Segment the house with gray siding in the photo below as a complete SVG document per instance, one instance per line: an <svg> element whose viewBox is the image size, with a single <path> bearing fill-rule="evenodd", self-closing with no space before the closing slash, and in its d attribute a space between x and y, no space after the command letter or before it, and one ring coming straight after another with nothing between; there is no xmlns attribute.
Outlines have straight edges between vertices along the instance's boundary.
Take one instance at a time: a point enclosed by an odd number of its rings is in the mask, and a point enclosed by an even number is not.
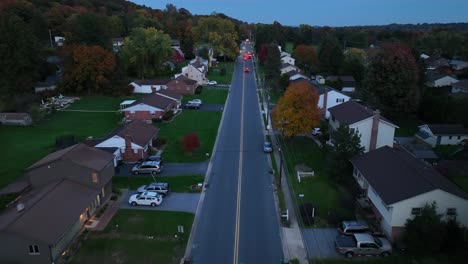
<svg viewBox="0 0 468 264"><path fill-rule="evenodd" d="M21 185L27 183L30 188L15 188L22 191L15 193L19 196L5 209L0 214L0 263L54 263L68 247L71 242L80 232L88 219L92 218L97 211L110 197L112 189L112 178L114 174L113 162L113 154L81 144L77 144L68 148L51 153L28 168L26 174L21 180Z"/></svg>

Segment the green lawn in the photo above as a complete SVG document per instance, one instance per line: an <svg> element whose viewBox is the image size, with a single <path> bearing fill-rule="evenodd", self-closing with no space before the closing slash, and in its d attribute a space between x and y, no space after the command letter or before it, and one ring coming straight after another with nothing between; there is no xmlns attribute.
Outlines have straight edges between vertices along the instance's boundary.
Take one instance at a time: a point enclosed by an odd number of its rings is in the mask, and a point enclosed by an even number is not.
<svg viewBox="0 0 468 264"><path fill-rule="evenodd" d="M468 193L468 177L464 176L460 176L458 177L454 177L452 178L455 183L466 192Z"/></svg>
<svg viewBox="0 0 468 264"><path fill-rule="evenodd" d="M107 227L103 232L90 232L87 239L82 242L82 246L71 259L71 263L175 263L179 263L183 255L193 220L194 215L189 213L162 211L154 211L132 210L121 209L113 218ZM176 239L178 225L183 225L185 233Z"/></svg>
<svg viewBox="0 0 468 264"><path fill-rule="evenodd" d="M57 112L49 115L37 125L30 127L7 127L5 126L0 128L0 144L3 148L9 150L3 156L5 160L0 168L0 188L10 183L23 174L24 169L31 165L46 155L54 150L55 140L57 136L73 134L79 142L89 136L100 137L104 136L109 133L118 126L121 115L114 113L63 112Z"/></svg>
<svg viewBox="0 0 468 264"><path fill-rule="evenodd" d="M404 117L395 118L391 120L389 120L398 126L400 127L395 130L395 136L400 137L411 137L415 135L415 134L418 130L418 126L422 125L424 123L415 116L406 116Z"/></svg>
<svg viewBox="0 0 468 264"><path fill-rule="evenodd" d="M201 99L204 105L205 104L224 104L226 100L228 94L228 90L226 89L207 89L205 86L201 94L188 95L184 95L183 98L183 103L185 103L190 100L195 99Z"/></svg>
<svg viewBox="0 0 468 264"><path fill-rule="evenodd" d="M169 183L170 187L173 192L194 192L190 187L199 183L203 183L204 179L204 175L184 175L182 176L159 177L155 177L158 182L165 182ZM147 184L154 181L152 177L148 176L149 177L113 177L113 186L119 188L137 189L139 186Z"/></svg>
<svg viewBox="0 0 468 264"><path fill-rule="evenodd" d="M274 175L275 183L277 186L279 182L279 177L278 168L275 157L274 152L270 153L270 155L272 163L272 170ZM283 211L287 209L286 206L285 201L284 194L281 188L277 188L277 195L278 197L280 210ZM271 142L271 138L270 135L267 135L265 139Z"/></svg>
<svg viewBox="0 0 468 264"><path fill-rule="evenodd" d="M191 110L183 110L171 123L162 123L157 125L160 129L159 137L168 141L164 150L164 157L167 162L197 162L205 160L209 157L205 154L207 153L211 154L215 142L222 112L214 112ZM200 148L191 154L183 152L180 142L186 134L193 132L198 134L200 142Z"/></svg>
<svg viewBox="0 0 468 264"><path fill-rule="evenodd" d="M325 167L325 159L321 149L314 143L312 139L305 137L296 137L294 138L285 140L284 155L288 169L291 183L298 200L298 194L304 194L304 197L298 202L310 202L318 208L316 214L320 219L316 221L318 225L325 225L327 214L333 210L346 211L347 214L352 213L340 207L340 197L348 197L351 195L343 188L338 188L328 177ZM299 184L294 167L299 164L304 164L314 170L315 176L302 178Z"/></svg>
<svg viewBox="0 0 468 264"><path fill-rule="evenodd" d="M213 81L217 81L218 84L229 84L231 83L234 67L234 62L219 62L218 64L211 67L206 77L208 80ZM227 69L226 70L226 74L221 76L220 71L223 68Z"/></svg>
<svg viewBox="0 0 468 264"><path fill-rule="evenodd" d="M432 149L441 159L451 159L451 158L457 150L459 147L460 146L452 145L439 145Z"/></svg>
<svg viewBox="0 0 468 264"><path fill-rule="evenodd" d="M84 97L65 109L70 110L81 110L102 111L116 111L120 109L120 103L126 100L135 100L143 96L141 95L133 95L135 96L123 97L116 97L94 96Z"/></svg>

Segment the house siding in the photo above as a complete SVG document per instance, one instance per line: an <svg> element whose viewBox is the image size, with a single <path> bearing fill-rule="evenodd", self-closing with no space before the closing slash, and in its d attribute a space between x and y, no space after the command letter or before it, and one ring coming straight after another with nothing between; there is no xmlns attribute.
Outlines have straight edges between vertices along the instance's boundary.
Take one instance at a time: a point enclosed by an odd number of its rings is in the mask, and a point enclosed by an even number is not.
<svg viewBox="0 0 468 264"><path fill-rule="evenodd" d="M169 82L167 86L167 90L169 90L175 92L179 94L194 94L195 92L195 86L193 85L188 85L184 82L179 80L173 80Z"/></svg>
<svg viewBox="0 0 468 264"><path fill-rule="evenodd" d="M284 63L288 63L292 65L295 65L295 59L289 56L285 56L281 58L281 62Z"/></svg>
<svg viewBox="0 0 468 264"><path fill-rule="evenodd" d="M468 139L468 135L461 136L455 135L451 136L440 136L441 138L440 145L458 145L462 143L463 141Z"/></svg>
<svg viewBox="0 0 468 264"><path fill-rule="evenodd" d="M370 151L370 146L372 130L372 124L373 118L369 118L353 124L348 127L353 128L360 134L361 146L365 148L364 152L366 153ZM395 127L392 126L380 121L377 136L376 149L387 145L388 146L393 147Z"/></svg>
<svg viewBox="0 0 468 264"><path fill-rule="evenodd" d="M132 151L128 152L125 148L123 149L121 149L121 153L122 159L126 162L135 162L146 157L148 154L148 150L146 151L143 150L145 149L136 149L132 148Z"/></svg>
<svg viewBox="0 0 468 264"><path fill-rule="evenodd" d="M372 203L374 210L377 214L379 216L377 220L379 221L382 231L389 237L391 237L392 229L392 219L394 211L394 209L390 206L386 205L377 193L372 187L373 186L369 186L367 194L367 196Z"/></svg>
<svg viewBox="0 0 468 264"><path fill-rule="evenodd" d="M342 94L332 90L330 91L328 91L327 100L327 106L325 118L329 119L328 118L330 117L330 112L327 110L329 109L344 102L346 102L350 100L350 97ZM324 94L321 94L319 97L318 106L321 110L323 108L324 98ZM338 99L342 99L345 101L341 102L337 102Z"/></svg>
<svg viewBox="0 0 468 264"><path fill-rule="evenodd" d="M182 73L187 77L193 80L196 80L199 85L203 84L203 81L205 77L205 75L192 65L190 63L188 66L184 67Z"/></svg>
<svg viewBox="0 0 468 264"><path fill-rule="evenodd" d="M40 264L44 263L51 264L51 258L49 246L45 243L40 241L30 239L20 236L16 234L3 231L0 231L0 246L1 250L0 259L0 263L26 263L30 264L35 263ZM29 254L29 245L37 245L39 248L39 253L41 254L33 255Z"/></svg>

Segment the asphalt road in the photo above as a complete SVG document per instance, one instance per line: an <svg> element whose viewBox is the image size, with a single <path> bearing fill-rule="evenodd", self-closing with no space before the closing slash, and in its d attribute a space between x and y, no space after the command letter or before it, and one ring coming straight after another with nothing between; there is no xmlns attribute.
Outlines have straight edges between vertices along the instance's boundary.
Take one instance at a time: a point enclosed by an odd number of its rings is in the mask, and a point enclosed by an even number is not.
<svg viewBox="0 0 468 264"><path fill-rule="evenodd" d="M213 159L211 174L199 216L198 223L194 230L192 247L190 256L194 264L227 263L241 264L260 263L278 263L283 256L280 235L280 230L274 202L272 177L268 173L268 164L267 157L262 150L262 146L264 139L253 71L244 74L244 62L240 56L236 63L230 94L226 107L223 121ZM248 60L245 66L253 69L252 61Z"/></svg>

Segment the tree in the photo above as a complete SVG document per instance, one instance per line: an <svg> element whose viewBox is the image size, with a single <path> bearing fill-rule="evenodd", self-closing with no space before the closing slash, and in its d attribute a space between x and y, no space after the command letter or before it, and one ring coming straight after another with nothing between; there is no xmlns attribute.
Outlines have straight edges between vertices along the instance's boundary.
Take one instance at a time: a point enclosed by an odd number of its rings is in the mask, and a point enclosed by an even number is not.
<svg viewBox="0 0 468 264"><path fill-rule="evenodd" d="M258 59L261 64L263 64L265 61L267 57L268 52L268 48L269 44L262 44L260 50L260 52L258 54Z"/></svg>
<svg viewBox="0 0 468 264"><path fill-rule="evenodd" d="M297 82L290 85L287 89L284 95L280 98L278 103L272 111L272 119L274 128L278 130L282 130L284 136L288 137L303 133L309 133L313 128L318 126L320 122L319 112L317 104L318 102L318 94L308 82Z"/></svg>
<svg viewBox="0 0 468 264"><path fill-rule="evenodd" d="M352 75L359 84L363 80L365 73L365 68L364 63L365 65L366 54L363 50L355 48L349 48L344 56L342 65L340 69L340 75Z"/></svg>
<svg viewBox="0 0 468 264"><path fill-rule="evenodd" d="M370 63L364 89L364 94L367 99L390 116L413 113L418 109L420 97L419 77L419 69L415 59L410 49L402 44L396 43L383 45L383 50L375 56Z"/></svg>
<svg viewBox="0 0 468 264"><path fill-rule="evenodd" d="M194 150L198 149L200 146L200 141L197 133L193 132L187 134L185 134L181 142L181 146L184 152L192 154Z"/></svg>
<svg viewBox="0 0 468 264"><path fill-rule="evenodd" d="M435 201L431 204L426 204L421 210L420 214L415 216L413 219L408 219L405 225L406 229L404 239L409 250L417 254L427 254L427 252L431 252L431 254L436 254L440 252L444 236L445 236L445 228L440 215L437 214L437 207Z"/></svg>
<svg viewBox="0 0 468 264"><path fill-rule="evenodd" d="M110 37L111 30L109 30L110 25L108 24L109 20L105 17L92 13L84 13L84 14L73 16L60 28L65 32L65 36L68 43L91 45L100 45L101 47L105 47L109 46L111 35Z"/></svg>
<svg viewBox="0 0 468 264"><path fill-rule="evenodd" d="M94 46L78 45L70 48L71 50L68 56L67 67L62 83L66 90L79 93L86 92L90 94L93 92L98 93L102 93L105 86L109 84L110 78L114 70L116 64L114 54L111 52L106 50L99 46Z"/></svg>
<svg viewBox="0 0 468 264"><path fill-rule="evenodd" d="M135 28L129 37L125 38L124 45L121 54L122 60L127 66L131 67L135 70L138 77L144 79L146 75L155 76L161 67L163 62L167 60L172 55L171 40L170 36L154 28L150 27L151 28Z"/></svg>
<svg viewBox="0 0 468 264"><path fill-rule="evenodd" d="M338 39L331 35L323 40L320 46L319 53L319 58L321 70L322 71L329 74L337 74L338 70L341 65L343 58L343 54L339 44Z"/></svg>
<svg viewBox="0 0 468 264"><path fill-rule="evenodd" d="M265 81L266 85L267 85L272 88L277 89L279 88L278 85L280 77L280 69L281 65L280 54L278 47L278 45L274 43L272 43L268 45L267 51L267 55L264 63Z"/></svg>
<svg viewBox="0 0 468 264"><path fill-rule="evenodd" d="M351 163L348 161L354 156L362 154L364 151L364 147L361 146L360 141L360 136L357 132L352 130L346 125L340 125L337 130L334 131L331 136L333 139L334 145L331 150L331 160L330 169L332 177L339 181L347 179L343 175L351 175L348 173L351 169Z"/></svg>
<svg viewBox="0 0 468 264"><path fill-rule="evenodd" d="M296 60L296 64L301 68L304 68L309 74L318 72L319 67L319 63L317 55L314 47L301 44L302 45L299 45L294 49L293 56Z"/></svg>
<svg viewBox="0 0 468 264"><path fill-rule="evenodd" d="M234 25L230 20L225 19L218 17L211 16L209 17L202 17L197 21L197 25L192 28L193 39L197 45L202 45L207 44L211 46L216 54L220 56L226 57L233 59L237 56L238 52L238 34Z"/></svg>

